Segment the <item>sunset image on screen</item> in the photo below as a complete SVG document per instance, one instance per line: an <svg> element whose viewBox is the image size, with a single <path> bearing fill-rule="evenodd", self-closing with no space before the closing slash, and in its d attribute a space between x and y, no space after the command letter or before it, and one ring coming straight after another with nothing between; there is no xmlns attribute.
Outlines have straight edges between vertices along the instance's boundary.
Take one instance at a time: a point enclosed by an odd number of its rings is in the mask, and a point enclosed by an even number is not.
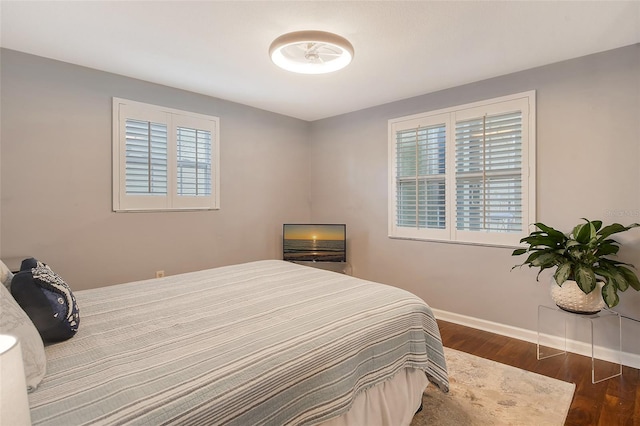
<svg viewBox="0 0 640 426"><path fill-rule="evenodd" d="M341 262L346 261L346 229L345 225L321 224L317 225L307 224L285 224L283 228L283 256L284 260L297 261L318 261Z"/></svg>

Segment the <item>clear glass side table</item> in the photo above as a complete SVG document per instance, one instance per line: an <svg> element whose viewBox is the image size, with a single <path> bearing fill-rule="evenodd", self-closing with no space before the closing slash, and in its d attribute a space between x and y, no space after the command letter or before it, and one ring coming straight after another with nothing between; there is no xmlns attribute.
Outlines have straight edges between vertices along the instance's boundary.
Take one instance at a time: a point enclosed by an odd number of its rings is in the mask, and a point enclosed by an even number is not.
<svg viewBox="0 0 640 426"><path fill-rule="evenodd" d="M539 360L561 355L567 354L567 337L568 331L580 335L580 327L588 326L588 333L591 347L592 384L598 383L608 379L622 375L621 349L621 316L616 312L608 310L603 310L596 314L577 314L562 310L555 306L553 307L538 305L537 358Z"/></svg>

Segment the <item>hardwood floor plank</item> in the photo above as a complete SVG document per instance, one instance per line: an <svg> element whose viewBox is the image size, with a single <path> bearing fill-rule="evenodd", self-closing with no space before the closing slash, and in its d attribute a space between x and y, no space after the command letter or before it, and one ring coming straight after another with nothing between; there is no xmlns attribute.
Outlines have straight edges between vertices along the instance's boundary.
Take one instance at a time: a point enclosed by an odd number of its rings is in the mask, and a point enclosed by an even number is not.
<svg viewBox="0 0 640 426"><path fill-rule="evenodd" d="M636 386L634 409L632 423L634 426L640 425L640 386Z"/></svg>
<svg viewBox="0 0 640 426"><path fill-rule="evenodd" d="M633 402L628 400L621 399L617 397L606 394L604 404L606 409L602 410L599 420L599 425L609 425L624 424L624 419L627 419L633 416Z"/></svg>
<svg viewBox="0 0 640 426"><path fill-rule="evenodd" d="M576 384L576 391L565 424L574 426L595 425L611 426L622 425L640 426L640 370L624 366L622 376L606 380L600 383L592 384L590 357L570 353L538 361L536 357L536 345L531 343L448 322L438 321L444 346L547 376Z"/></svg>

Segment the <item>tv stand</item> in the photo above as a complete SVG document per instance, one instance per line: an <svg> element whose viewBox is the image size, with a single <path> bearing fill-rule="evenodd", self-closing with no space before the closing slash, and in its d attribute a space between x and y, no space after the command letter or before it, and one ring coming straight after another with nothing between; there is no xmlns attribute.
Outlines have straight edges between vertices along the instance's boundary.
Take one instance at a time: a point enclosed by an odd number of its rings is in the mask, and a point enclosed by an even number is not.
<svg viewBox="0 0 640 426"><path fill-rule="evenodd" d="M351 265L347 262L333 262L311 261L292 261L292 263L296 263L302 265L327 270L344 274L351 275Z"/></svg>

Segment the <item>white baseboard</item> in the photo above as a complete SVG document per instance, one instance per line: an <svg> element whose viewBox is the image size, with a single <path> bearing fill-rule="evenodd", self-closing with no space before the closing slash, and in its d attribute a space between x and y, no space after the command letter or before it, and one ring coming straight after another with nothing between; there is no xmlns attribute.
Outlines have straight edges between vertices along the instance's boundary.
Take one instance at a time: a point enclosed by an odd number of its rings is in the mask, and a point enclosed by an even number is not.
<svg viewBox="0 0 640 426"><path fill-rule="evenodd" d="M536 331L519 328L459 314L432 308L433 312L437 319L458 324L477 329L513 338L537 344L537 333ZM591 345L586 343L573 340L566 341L566 350L573 353L586 356L591 357ZM640 369L640 355L627 352L621 352L620 359L622 364L633 368ZM606 348L598 348L599 358L607 361L618 362L617 352ZM556 348L562 348L564 343L564 339L557 339Z"/></svg>

